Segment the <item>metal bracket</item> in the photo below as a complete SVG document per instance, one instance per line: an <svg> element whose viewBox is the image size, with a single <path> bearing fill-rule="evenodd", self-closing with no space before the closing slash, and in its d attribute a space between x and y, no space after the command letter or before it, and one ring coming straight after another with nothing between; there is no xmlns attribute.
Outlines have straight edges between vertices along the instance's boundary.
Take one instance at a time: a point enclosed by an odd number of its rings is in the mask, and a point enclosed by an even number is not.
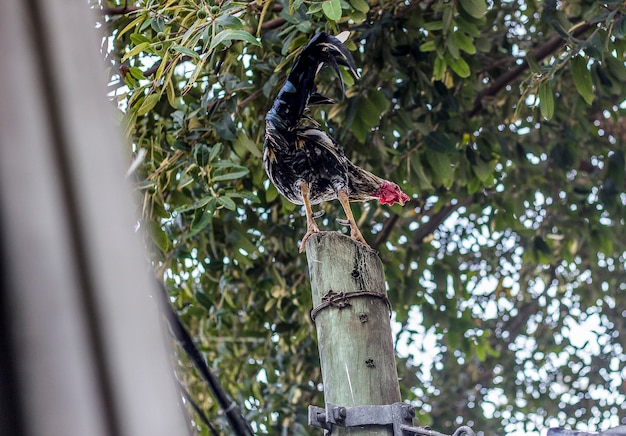
<svg viewBox="0 0 626 436"><path fill-rule="evenodd" d="M328 403L325 409L310 405L308 409L308 424L312 426L325 429L325 434L330 434L333 425L344 427L382 426L393 428L393 436L448 436L432 430L428 427L413 427L412 423L415 416L415 409L409 404L399 402L389 405L369 405L349 407L341 407ZM461 426L451 436L476 436L468 426Z"/></svg>
<svg viewBox="0 0 626 436"><path fill-rule="evenodd" d="M391 405L371 405L348 407L341 407L328 403L325 409L315 406L309 406L309 425L321 428L330 431L333 425L344 427L383 426L393 427L394 431L394 436L405 436L401 427L412 423L415 412L414 408L408 404L399 402Z"/></svg>
<svg viewBox="0 0 626 436"><path fill-rule="evenodd" d="M547 436L626 436L626 425L622 425L617 427L611 428L599 433L584 432L562 428L550 428L547 432Z"/></svg>
<svg viewBox="0 0 626 436"><path fill-rule="evenodd" d="M415 427L402 425L401 428L403 436L449 436L433 430L429 427ZM466 426L461 426L455 430L452 436L475 436L474 431L470 427Z"/></svg>

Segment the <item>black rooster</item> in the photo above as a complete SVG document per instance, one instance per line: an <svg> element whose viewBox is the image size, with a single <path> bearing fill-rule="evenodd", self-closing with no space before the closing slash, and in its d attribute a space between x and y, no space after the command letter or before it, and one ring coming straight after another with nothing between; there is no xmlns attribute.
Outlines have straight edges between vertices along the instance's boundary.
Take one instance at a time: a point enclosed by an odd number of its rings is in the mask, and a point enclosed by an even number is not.
<svg viewBox="0 0 626 436"><path fill-rule="evenodd" d="M344 86L338 64L346 66L355 78L359 77L353 57L339 39L323 32L315 35L298 56L292 69L266 117L266 134L263 157L265 169L270 179L280 193L293 203L305 206L307 221L307 231L300 246L300 253L304 250L307 239L314 233L320 232L311 209L312 204L338 199L343 207L351 230L351 237L369 247L357 226L348 202L377 199L384 204L393 204L397 202L402 205L410 199L396 184L382 179L350 162L339 145L325 132L314 125L303 123L305 110L310 104L332 103L316 92L315 77L324 65L330 65L341 79L342 91Z"/></svg>

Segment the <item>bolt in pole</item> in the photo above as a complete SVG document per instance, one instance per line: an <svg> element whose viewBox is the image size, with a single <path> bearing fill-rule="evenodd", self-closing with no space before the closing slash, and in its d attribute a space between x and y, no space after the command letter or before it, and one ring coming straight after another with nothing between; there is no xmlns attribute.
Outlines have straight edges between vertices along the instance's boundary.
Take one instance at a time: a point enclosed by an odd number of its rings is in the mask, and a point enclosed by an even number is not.
<svg viewBox="0 0 626 436"><path fill-rule="evenodd" d="M306 249L311 283L313 307L312 316L316 325L324 391L325 403L344 407L368 405L389 405L401 401L390 322L390 306L387 300L382 262L374 251L344 235L332 232L321 232L309 238ZM393 429L375 426L348 428L332 424L331 435L348 435L388 436L393 434Z"/></svg>

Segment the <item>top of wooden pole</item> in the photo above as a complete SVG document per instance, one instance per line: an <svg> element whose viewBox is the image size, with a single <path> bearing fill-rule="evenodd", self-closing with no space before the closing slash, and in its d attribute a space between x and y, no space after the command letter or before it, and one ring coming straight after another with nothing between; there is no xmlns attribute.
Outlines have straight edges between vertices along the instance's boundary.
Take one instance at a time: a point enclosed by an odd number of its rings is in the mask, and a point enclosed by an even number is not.
<svg viewBox="0 0 626 436"><path fill-rule="evenodd" d="M311 236L307 242L306 250L312 284L315 277L318 289L331 290L338 292L353 292L357 290L368 290L386 295L383 266L377 252L345 235L337 232L320 232ZM314 307L320 304L323 293L317 295L314 291L313 298Z"/></svg>
<svg viewBox="0 0 626 436"><path fill-rule="evenodd" d="M313 307L317 308L315 320L326 403L346 407L362 405L384 405L400 402L400 395L389 315L389 310L382 262L375 251L344 235L334 232L321 232L309 237L306 248L311 282ZM384 428L379 431L353 434L384 435L389 434ZM329 295L340 296L329 305Z"/></svg>

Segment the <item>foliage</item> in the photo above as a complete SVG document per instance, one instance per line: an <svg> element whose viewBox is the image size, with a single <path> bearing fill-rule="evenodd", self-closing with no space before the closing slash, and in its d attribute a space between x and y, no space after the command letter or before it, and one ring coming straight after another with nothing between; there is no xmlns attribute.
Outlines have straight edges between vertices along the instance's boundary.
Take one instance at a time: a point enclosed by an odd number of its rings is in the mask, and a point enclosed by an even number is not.
<svg viewBox="0 0 626 436"><path fill-rule="evenodd" d="M166 281L173 304L202 347L210 364L260 433L317 434L306 427L306 405L323 403L314 328L307 315L311 307L305 257L298 254L297 243L306 230L302 211L280 197L267 180L261 162L265 114L299 50L317 30L354 32L348 44L363 72L356 84L346 73L347 95L344 100L327 70L320 75L324 94L335 94L338 104L317 109L311 115L327 126L356 163L398 183L414 200L405 208L366 204L353 207L363 233L383 258L399 331L397 339L403 398L416 404L421 422L442 431L466 422L490 435L518 429L532 431L552 425L603 427L614 424L626 405L623 336L626 327L625 130L622 120L626 85L626 7L619 1L528 1L442 0L422 2L349 0L252 2L189 0L144 0L131 4L101 0L93 3L104 29L103 51L111 68L111 93L124 113L121 121L138 167L134 174L141 199L141 226L145 228L156 274ZM225 426L215 403L181 355L179 376L211 418ZM339 230L340 207L327 203L322 227ZM422 333L437 339L431 349L423 350ZM419 356L436 354L432 368Z"/></svg>

